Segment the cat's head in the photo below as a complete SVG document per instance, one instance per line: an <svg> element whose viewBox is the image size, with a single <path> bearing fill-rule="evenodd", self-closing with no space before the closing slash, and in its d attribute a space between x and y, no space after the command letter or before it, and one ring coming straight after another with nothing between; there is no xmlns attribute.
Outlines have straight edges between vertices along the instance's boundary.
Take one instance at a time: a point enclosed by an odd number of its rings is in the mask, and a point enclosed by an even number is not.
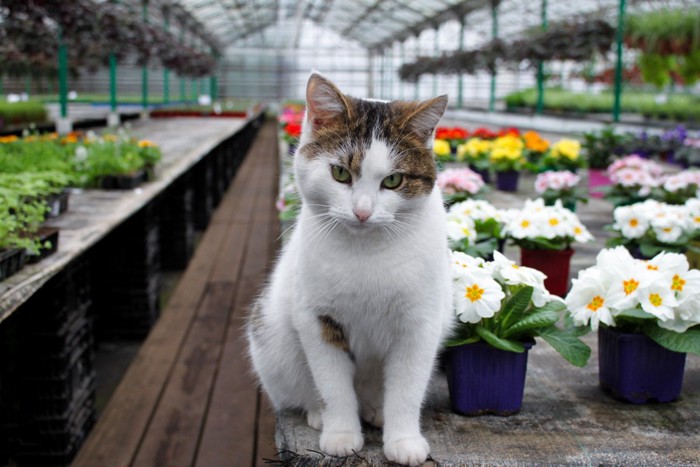
<svg viewBox="0 0 700 467"><path fill-rule="evenodd" d="M367 230L401 220L401 216L407 216L425 201L435 187L436 173L432 144L432 135L447 106L447 95L421 102L386 102L353 98L342 93L332 82L318 74L312 74L307 85L307 107L299 148L295 157L295 169L298 185L304 202L313 213L327 215L351 229Z"/></svg>

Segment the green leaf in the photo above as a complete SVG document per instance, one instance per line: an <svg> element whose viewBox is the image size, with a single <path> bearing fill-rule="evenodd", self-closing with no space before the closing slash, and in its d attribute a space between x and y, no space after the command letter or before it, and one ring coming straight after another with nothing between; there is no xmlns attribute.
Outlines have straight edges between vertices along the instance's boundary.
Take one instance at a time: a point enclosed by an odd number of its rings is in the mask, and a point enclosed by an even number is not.
<svg viewBox="0 0 700 467"><path fill-rule="evenodd" d="M630 318L634 320L643 320L656 319L656 317L646 312L639 308L631 308L623 311L615 315L616 318Z"/></svg>
<svg viewBox="0 0 700 467"><path fill-rule="evenodd" d="M573 335L554 327L538 330L538 335L544 339L548 343L565 359L572 364L579 367L584 367L587 363L591 354L591 349L579 339Z"/></svg>
<svg viewBox="0 0 700 467"><path fill-rule="evenodd" d="M661 328L655 323L648 322L642 328L643 332L653 340L663 347L672 351L692 353L700 355L700 329L688 329L683 333L679 333L669 330Z"/></svg>
<svg viewBox="0 0 700 467"><path fill-rule="evenodd" d="M525 319L520 320L510 327L505 329L503 333L503 337L509 337L525 331L552 326L558 321L560 316L558 312L549 310L540 310L523 318Z"/></svg>
<svg viewBox="0 0 700 467"><path fill-rule="evenodd" d="M476 326L475 330L479 336L492 346L502 350L520 353L524 352L524 347L521 343L514 341L502 338L493 333L482 326Z"/></svg>
<svg viewBox="0 0 700 467"><path fill-rule="evenodd" d="M531 286L526 286L519 290L512 296L508 300L505 305L502 314L501 322L504 329L510 328L510 323L513 322L518 321L521 315L523 314L530 304L534 288Z"/></svg>
<svg viewBox="0 0 700 467"><path fill-rule="evenodd" d="M444 346L449 347L453 347L477 342L481 339L477 336L472 336L467 338L459 337L452 338L445 341Z"/></svg>
<svg viewBox="0 0 700 467"><path fill-rule="evenodd" d="M644 256L648 258L652 258L658 254L659 252L663 251L663 248L658 246L651 245L647 243L641 243L640 246L640 253Z"/></svg>
<svg viewBox="0 0 700 467"><path fill-rule="evenodd" d="M555 312L560 313L566 310L566 305L562 302L557 300L553 300L548 302L544 305L535 309L534 311L551 311Z"/></svg>

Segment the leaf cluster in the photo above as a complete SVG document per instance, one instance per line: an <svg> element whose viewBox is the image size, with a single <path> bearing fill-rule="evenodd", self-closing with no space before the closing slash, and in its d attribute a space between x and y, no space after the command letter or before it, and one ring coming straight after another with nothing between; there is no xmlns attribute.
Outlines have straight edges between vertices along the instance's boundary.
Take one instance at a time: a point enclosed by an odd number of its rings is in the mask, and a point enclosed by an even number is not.
<svg viewBox="0 0 700 467"><path fill-rule="evenodd" d="M526 351L522 342L539 336L553 347L562 357L574 365L582 367L587 364L591 351L589 347L579 339L575 328L560 329L556 324L565 308L563 302L551 301L540 307L535 307L532 302L533 286L510 287L506 287L507 292L500 311L492 318L486 318L477 323L460 323L456 335L447 342L446 346L455 346L473 343L482 340L492 346L502 350L520 353Z"/></svg>

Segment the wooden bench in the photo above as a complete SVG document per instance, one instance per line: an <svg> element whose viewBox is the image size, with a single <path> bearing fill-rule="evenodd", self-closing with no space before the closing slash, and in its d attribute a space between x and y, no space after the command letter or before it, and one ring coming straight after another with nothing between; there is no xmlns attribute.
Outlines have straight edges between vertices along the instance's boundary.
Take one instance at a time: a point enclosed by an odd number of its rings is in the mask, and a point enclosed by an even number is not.
<svg viewBox="0 0 700 467"><path fill-rule="evenodd" d="M249 367L243 325L248 306L264 280L276 251L279 229L274 203L277 191L279 167L276 124L272 121L265 123L213 217L194 255L160 318L148 336L72 465L76 467L95 466L236 466L265 464L263 458L275 458L274 432L276 423L269 403L259 392Z"/></svg>

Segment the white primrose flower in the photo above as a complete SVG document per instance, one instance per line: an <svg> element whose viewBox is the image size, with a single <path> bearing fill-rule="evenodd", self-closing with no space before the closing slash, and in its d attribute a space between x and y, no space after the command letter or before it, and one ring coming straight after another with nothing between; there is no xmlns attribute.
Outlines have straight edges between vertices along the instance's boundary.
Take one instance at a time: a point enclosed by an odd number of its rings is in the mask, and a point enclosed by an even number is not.
<svg viewBox="0 0 700 467"><path fill-rule="evenodd" d="M649 228L649 220L644 212L641 208L641 203L629 206L616 207L613 213L614 221L613 228L620 231L623 237L630 239L641 238Z"/></svg>
<svg viewBox="0 0 700 467"><path fill-rule="evenodd" d="M601 272L600 276L602 281L608 288L607 296L609 305L620 311L634 307L640 302L639 290L650 285L659 275L645 267L644 263L633 258L626 248L620 246L615 248L601 250L596 259L596 265Z"/></svg>
<svg viewBox="0 0 700 467"><path fill-rule="evenodd" d="M451 263L453 275L455 280L461 275L468 271L478 268L485 263L482 258L470 256L462 252L456 251L451 251Z"/></svg>
<svg viewBox="0 0 700 467"><path fill-rule="evenodd" d="M668 275L664 274L660 274L655 282L639 290L639 303L644 311L658 318L662 321L672 320L675 316L674 309L679 304L671 287Z"/></svg>
<svg viewBox="0 0 700 467"><path fill-rule="evenodd" d="M687 300L686 299L700 293L700 271L695 269L690 269L687 258L684 254L662 252L649 261L645 262L645 266L649 269L663 272L670 277L670 287L680 304Z"/></svg>
<svg viewBox="0 0 700 467"><path fill-rule="evenodd" d="M570 312L575 324L581 326L590 324L592 330L597 331L600 322L614 326L614 320L609 306L608 293L608 288L597 269L589 269L580 272L578 278L572 279L572 287L565 299L565 303L567 308Z"/></svg>
<svg viewBox="0 0 700 467"><path fill-rule="evenodd" d="M505 296L501 286L491 275L488 271L484 269L474 268L465 273L460 275L454 282L454 303L455 311L461 321L467 323L477 323L483 318L489 318L494 316L496 312L500 310L501 302Z"/></svg>
<svg viewBox="0 0 700 467"><path fill-rule="evenodd" d="M464 239L468 240L469 244L473 244L477 238L477 234L473 220L467 217L462 218L448 218L447 227L447 234L449 239L456 241L460 241Z"/></svg>
<svg viewBox="0 0 700 467"><path fill-rule="evenodd" d="M651 225L652 229L658 241L665 243L672 243L677 241L683 233L681 226L678 221L670 216L652 218Z"/></svg>

